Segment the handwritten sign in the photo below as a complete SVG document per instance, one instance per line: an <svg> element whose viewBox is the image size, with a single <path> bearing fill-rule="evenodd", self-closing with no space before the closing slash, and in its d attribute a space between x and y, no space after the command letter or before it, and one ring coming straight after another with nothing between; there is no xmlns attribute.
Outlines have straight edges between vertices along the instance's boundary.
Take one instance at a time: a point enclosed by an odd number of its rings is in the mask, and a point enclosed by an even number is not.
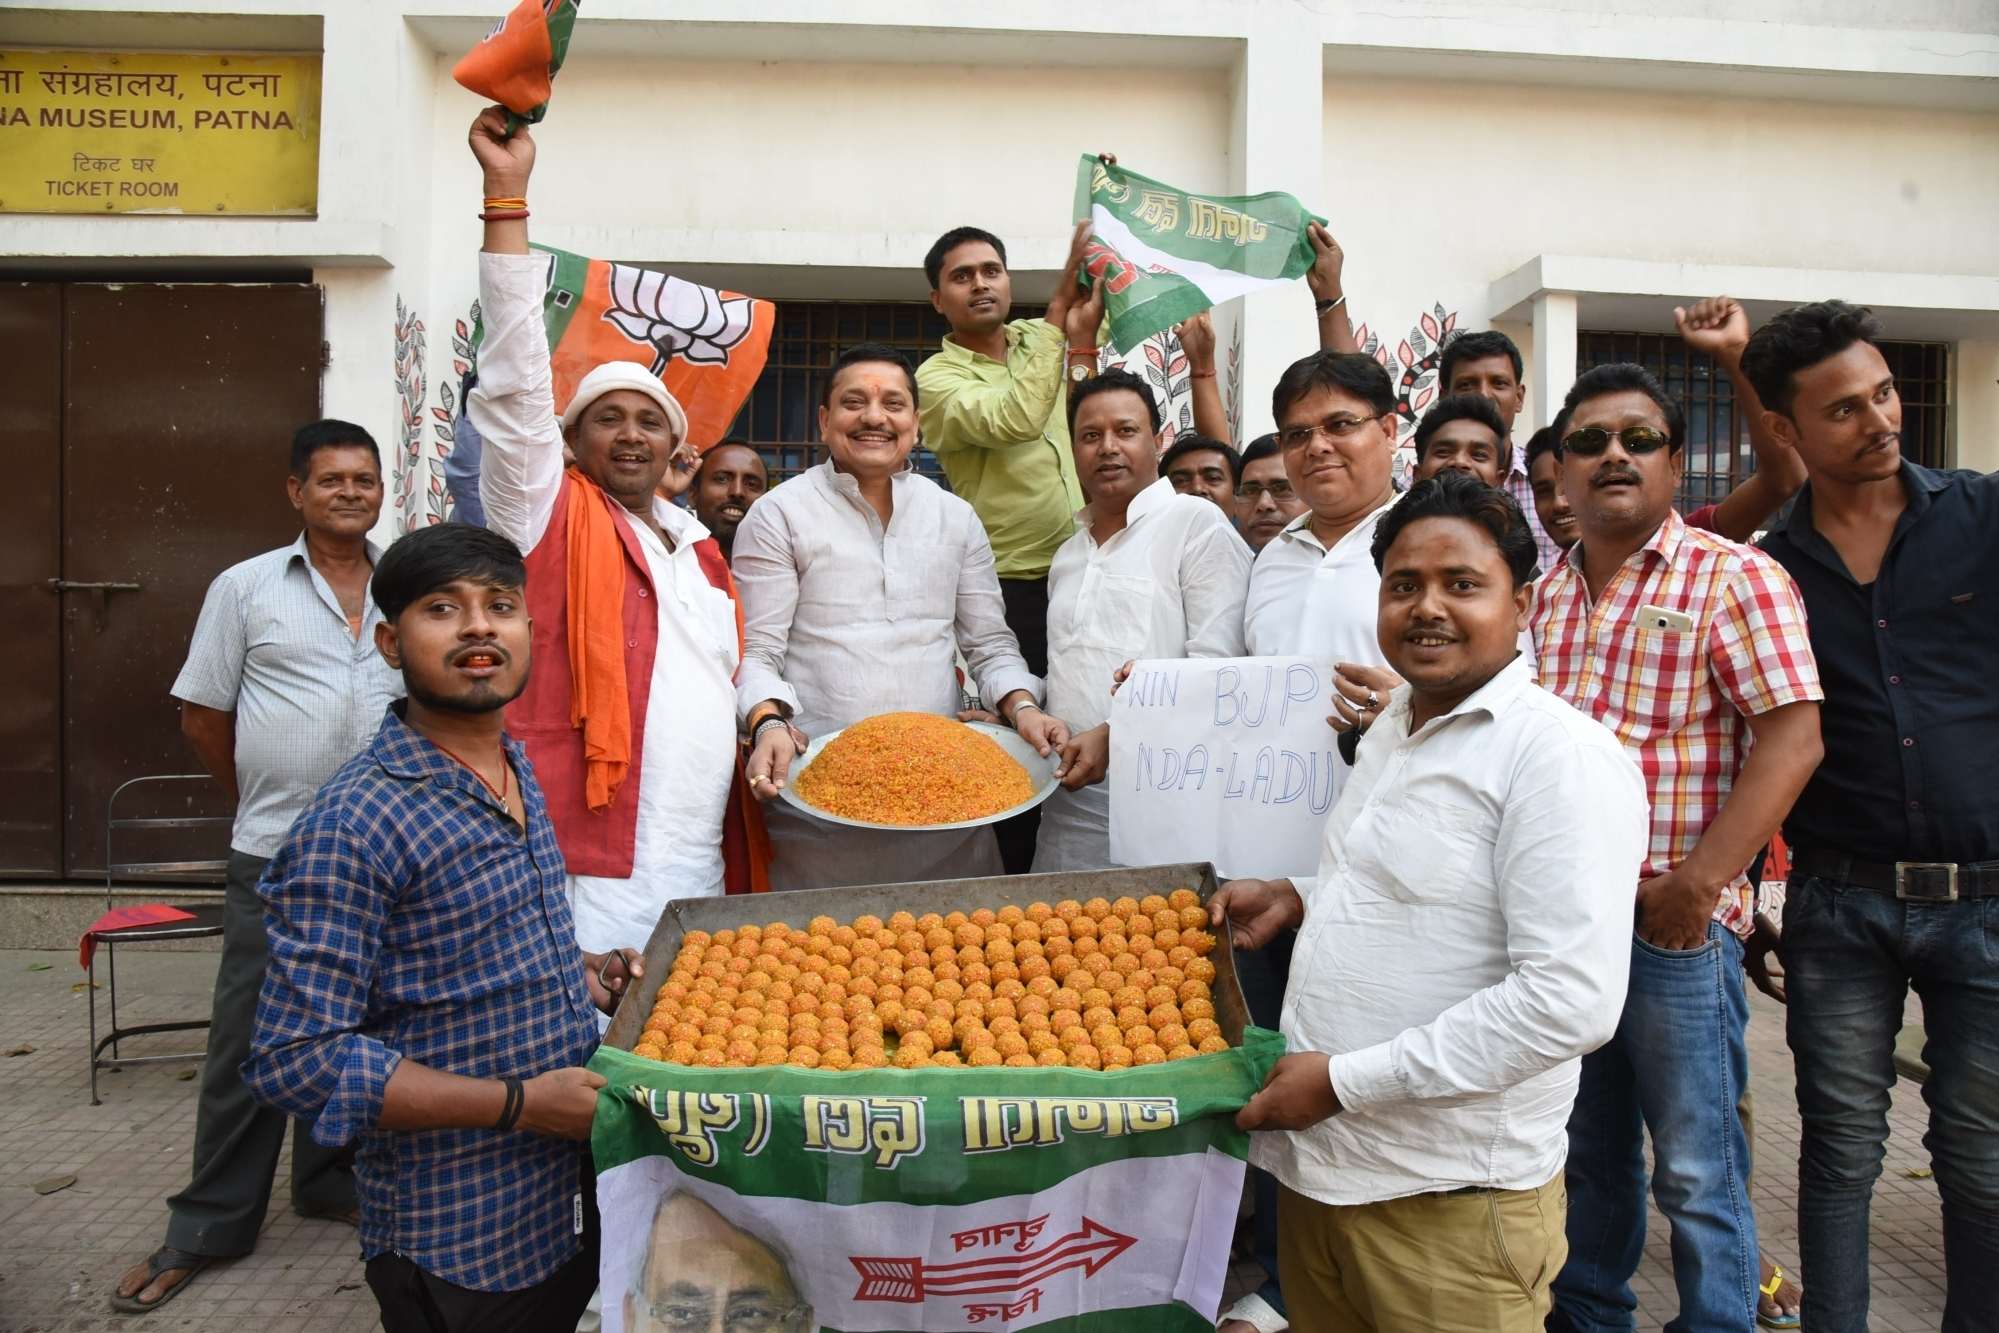
<svg viewBox="0 0 1999 1333"><path fill-rule="evenodd" d="M319 54L298 55L0 51L0 213L135 213L217 215L312 215L316 212L321 63Z"/></svg>
<svg viewBox="0 0 1999 1333"><path fill-rule="evenodd" d="M1276 877L1317 873L1322 829L1350 770L1337 753L1337 735L1327 723L1333 663L1302 657L1140 661L1113 701L1110 720L1110 854L1121 865L1209 860L1227 877Z"/></svg>

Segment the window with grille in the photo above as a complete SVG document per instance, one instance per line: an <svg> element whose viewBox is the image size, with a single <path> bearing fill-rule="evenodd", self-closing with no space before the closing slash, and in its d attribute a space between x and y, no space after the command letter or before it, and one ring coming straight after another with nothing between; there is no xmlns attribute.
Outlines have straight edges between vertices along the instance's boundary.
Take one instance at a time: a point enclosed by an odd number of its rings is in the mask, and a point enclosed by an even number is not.
<svg viewBox="0 0 1999 1333"><path fill-rule="evenodd" d="M1686 459L1678 504L1683 513L1720 500L1756 469L1745 417L1737 408L1731 382L1710 357L1691 351L1674 335L1584 330L1578 336L1578 370L1612 362L1633 362L1649 369L1684 406L1687 417ZM1905 456L1924 466L1947 467L1949 344L1886 341L1879 346L1895 377L1903 408L1902 449Z"/></svg>
<svg viewBox="0 0 1999 1333"><path fill-rule="evenodd" d="M796 475L826 458L826 449L818 442L817 411L834 360L844 349L862 342L881 342L902 351L917 366L937 351L950 326L927 302L778 301L767 366L727 434L746 441L764 454L773 482ZM918 471L947 485L934 455L920 446L912 458ZM1011 318L1038 318L1042 306L1015 304Z"/></svg>

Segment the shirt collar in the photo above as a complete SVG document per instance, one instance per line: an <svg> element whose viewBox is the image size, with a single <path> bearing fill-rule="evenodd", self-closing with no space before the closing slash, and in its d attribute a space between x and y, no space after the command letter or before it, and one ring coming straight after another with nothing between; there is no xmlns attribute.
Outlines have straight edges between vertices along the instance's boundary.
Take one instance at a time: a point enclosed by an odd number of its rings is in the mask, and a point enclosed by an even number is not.
<svg viewBox="0 0 1999 1333"><path fill-rule="evenodd" d="M839 469L830 459L809 471L817 474L820 482L826 489L863 505L867 503L859 490L858 481L854 476ZM902 490L913 471L911 464L906 461L905 466L891 477L892 490Z"/></svg>
<svg viewBox="0 0 1999 1333"><path fill-rule="evenodd" d="M287 549L287 560L295 559L304 560L310 566L310 555L306 532L301 530L300 534ZM384 552L383 548L370 539L365 539L364 546L371 566L378 564ZM372 600L371 589L368 596Z"/></svg>
<svg viewBox="0 0 1999 1333"><path fill-rule="evenodd" d="M1433 730L1448 719L1474 712L1482 712L1493 718L1503 715L1508 709L1535 680L1533 667L1525 654L1516 654L1505 666L1482 686L1462 700L1447 713L1431 720L1416 735ZM1393 690L1385 714L1406 740L1413 699L1413 688L1406 682Z"/></svg>
<svg viewBox="0 0 1999 1333"><path fill-rule="evenodd" d="M1640 549L1658 554L1669 565L1673 562L1684 543L1687 525L1676 509L1669 509L1665 519L1651 537Z"/></svg>
<svg viewBox="0 0 1999 1333"><path fill-rule="evenodd" d="M940 353L952 359L974 365L1002 366L1004 362L995 360L982 353L966 347L959 343L954 336L947 335L941 339ZM1014 320L1004 324L1002 330L1009 356L1018 346L1023 336L1022 321Z"/></svg>
<svg viewBox="0 0 1999 1333"><path fill-rule="evenodd" d="M1125 531L1133 528L1145 517L1164 508L1175 493L1169 478L1161 477L1140 491L1128 504L1125 519ZM1087 504L1076 512L1079 527L1087 531L1092 523L1093 508Z"/></svg>
<svg viewBox="0 0 1999 1333"><path fill-rule="evenodd" d="M1911 522L1929 507L1932 495L1947 489L1954 479L1948 474L1921 466L1904 457L1900 461L1898 476L1908 500L1907 508L1897 526ZM1812 487L1808 481L1793 504L1782 530L1789 539L1801 546L1815 533L1812 521Z"/></svg>
<svg viewBox="0 0 1999 1333"><path fill-rule="evenodd" d="M654 517L676 546L694 544L713 535L689 509L656 496L653 507Z"/></svg>
<svg viewBox="0 0 1999 1333"><path fill-rule="evenodd" d="M1271 544L1288 539L1292 541L1301 542L1322 552L1329 550L1310 527L1314 514L1309 508L1282 528ZM1367 528L1402 498L1402 492L1391 491L1389 499L1365 517L1345 534L1336 545L1343 543L1356 534Z"/></svg>
<svg viewBox="0 0 1999 1333"><path fill-rule="evenodd" d="M442 779L448 781L464 779L485 789L470 771L407 723L404 716L407 700L397 700L389 706L370 751L377 763L392 776L407 780ZM503 732L501 739L503 749L518 772L525 763L525 752L510 735Z"/></svg>

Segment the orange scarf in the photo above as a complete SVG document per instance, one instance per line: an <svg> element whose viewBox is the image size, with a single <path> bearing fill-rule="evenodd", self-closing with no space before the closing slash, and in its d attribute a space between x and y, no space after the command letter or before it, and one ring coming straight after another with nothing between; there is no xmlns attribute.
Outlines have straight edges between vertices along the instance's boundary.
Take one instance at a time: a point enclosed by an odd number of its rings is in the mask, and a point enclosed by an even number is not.
<svg viewBox="0 0 1999 1333"><path fill-rule="evenodd" d="M581 730L584 744L586 805L594 812L607 810L628 773L632 754L630 703L625 666L625 634L622 620L625 571L624 554L610 497L572 465L567 474L571 484L567 493L567 640L572 680L571 725Z"/></svg>

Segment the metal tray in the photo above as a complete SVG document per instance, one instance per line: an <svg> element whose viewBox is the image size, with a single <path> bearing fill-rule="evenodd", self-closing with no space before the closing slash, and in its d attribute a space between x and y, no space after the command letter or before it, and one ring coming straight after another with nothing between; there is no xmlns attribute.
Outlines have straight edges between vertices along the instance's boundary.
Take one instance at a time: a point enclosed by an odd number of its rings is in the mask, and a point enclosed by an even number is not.
<svg viewBox="0 0 1999 1333"><path fill-rule="evenodd" d="M961 911L1073 899L1134 897L1192 887L1206 904L1219 887L1213 865L1205 862L1031 875L1005 876L675 900L668 903L644 950L645 969L636 991L622 1002L604 1040L610 1047L629 1051L635 1044L686 933L698 929L710 932L782 920L801 929L814 915L829 915L845 923L865 913L885 917L899 909L914 913ZM1208 955L1217 968L1212 988L1218 1026L1229 1045L1239 1046L1249 1017L1234 965L1229 932L1217 930L1217 947Z"/></svg>
<svg viewBox="0 0 1999 1333"><path fill-rule="evenodd" d="M971 722L963 724L993 739L1033 777L1040 775L1044 779L1036 791L1025 801L981 818L956 822L916 825L869 822L836 815L817 807L797 794L797 778L828 744L844 733L844 728L813 739L804 754L795 757L779 798L820 820L851 827L898 832L910 832L966 829L991 824L1034 808L1047 799L1058 787L1054 774L1059 761L1059 751L1044 758L1013 729L982 722Z"/></svg>

